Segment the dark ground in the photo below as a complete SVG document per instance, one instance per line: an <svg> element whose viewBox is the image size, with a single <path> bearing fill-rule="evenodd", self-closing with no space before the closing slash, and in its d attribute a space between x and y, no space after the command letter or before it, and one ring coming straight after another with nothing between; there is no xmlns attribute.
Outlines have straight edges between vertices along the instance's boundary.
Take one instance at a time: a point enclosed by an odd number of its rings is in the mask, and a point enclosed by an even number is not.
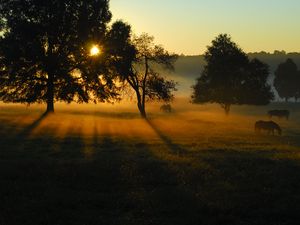
<svg viewBox="0 0 300 225"><path fill-rule="evenodd" d="M68 112L62 111L53 116L42 117L39 110L26 110L21 107L2 106L0 116L0 225L90 225L99 224L122 225L196 225L200 224L215 225L229 224L252 225L278 225L299 224L300 218L300 128L296 108L291 121L279 121L285 129L283 137L271 137L267 135L254 135L252 123L259 118L259 110L246 116L247 108L240 108L240 114L234 114L228 119L222 117L222 113L209 113L199 107L199 111L183 112L168 116L160 114L151 116L149 123L140 119L136 113L108 113L102 112L84 113L80 111ZM260 112L266 112L264 107Z"/></svg>

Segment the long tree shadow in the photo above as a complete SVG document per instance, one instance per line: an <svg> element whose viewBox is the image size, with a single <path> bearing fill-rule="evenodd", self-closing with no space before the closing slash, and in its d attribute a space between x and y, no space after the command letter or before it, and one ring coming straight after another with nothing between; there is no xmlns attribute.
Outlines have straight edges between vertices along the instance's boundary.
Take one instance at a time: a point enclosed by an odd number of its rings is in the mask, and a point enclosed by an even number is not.
<svg viewBox="0 0 300 225"><path fill-rule="evenodd" d="M39 117L32 123L23 129L20 133L16 135L16 138L20 139L24 139L28 137L32 132L33 130L39 126L44 119L49 116L49 113L45 112L47 113L44 113Z"/></svg>
<svg viewBox="0 0 300 225"><path fill-rule="evenodd" d="M187 152L186 149L182 148L180 145L176 144L157 127L151 120L147 119L146 120L147 123L159 137L167 146L172 152L173 153L179 155L183 154Z"/></svg>
<svg viewBox="0 0 300 225"><path fill-rule="evenodd" d="M0 140L1 148L5 151L1 151L5 154L9 152L12 153L18 150L19 150L23 149L27 142L26 140L35 129L40 125L42 121L46 119L48 115L49 114L45 113L41 115L31 123L28 125L24 127L22 127L22 119L16 120L20 123L14 123L16 124L11 126L13 127L5 131L6 133L1 136ZM6 151L9 150L11 151Z"/></svg>
<svg viewBox="0 0 300 225"><path fill-rule="evenodd" d="M168 163L154 156L148 144L136 139L119 139L108 135L94 140L97 148L94 163L102 167L101 172L98 171L98 181L101 181L101 188L106 189L107 200L111 200L102 208L106 210L118 215L117 217L110 217L106 215L106 221L111 221L111 224L126 224L135 225L140 224L144 225L161 224L190 224L198 218L197 208L197 203L194 199L193 195L190 191L183 188L175 173L168 168Z"/></svg>

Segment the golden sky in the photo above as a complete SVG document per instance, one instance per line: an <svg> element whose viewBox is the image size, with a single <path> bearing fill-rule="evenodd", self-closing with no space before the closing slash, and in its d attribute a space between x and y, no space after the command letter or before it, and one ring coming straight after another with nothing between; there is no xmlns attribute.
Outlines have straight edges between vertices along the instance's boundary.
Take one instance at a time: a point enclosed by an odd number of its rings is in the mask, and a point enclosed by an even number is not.
<svg viewBox="0 0 300 225"><path fill-rule="evenodd" d="M227 33L231 35L233 40L247 52L265 51L272 52L275 50L284 50L288 52L300 52L300 0L111 0L110 4L114 20L121 19L131 24L136 35L145 32L154 36L158 44L162 44L167 50L180 54L198 55L204 53L206 48L217 35L221 33Z"/></svg>

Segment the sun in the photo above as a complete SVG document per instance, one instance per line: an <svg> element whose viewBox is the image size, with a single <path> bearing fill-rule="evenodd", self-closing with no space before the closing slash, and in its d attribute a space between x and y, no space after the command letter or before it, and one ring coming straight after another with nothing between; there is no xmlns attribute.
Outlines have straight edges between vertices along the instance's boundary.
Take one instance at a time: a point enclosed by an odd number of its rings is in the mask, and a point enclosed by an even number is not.
<svg viewBox="0 0 300 225"><path fill-rule="evenodd" d="M100 48L96 45L94 45L90 50L90 56L96 56L100 54L101 52L100 53Z"/></svg>

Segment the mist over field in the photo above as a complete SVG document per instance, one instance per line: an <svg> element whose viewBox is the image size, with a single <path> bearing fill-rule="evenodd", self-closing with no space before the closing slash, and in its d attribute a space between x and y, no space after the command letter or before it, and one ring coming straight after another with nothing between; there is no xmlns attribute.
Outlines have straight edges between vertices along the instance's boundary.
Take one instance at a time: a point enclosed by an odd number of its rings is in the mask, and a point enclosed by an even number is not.
<svg viewBox="0 0 300 225"><path fill-rule="evenodd" d="M0 207L1 220L10 224L42 224L46 216L49 223L53 224L57 221L65 221L73 225L102 223L111 224L192 224L196 221L202 221L206 224L233 224L250 223L258 218L265 224L271 224L289 221L293 224L297 224L299 204L300 156L300 109L299 105L278 103L260 107L246 106L233 106L230 116L226 116L218 105L191 105L186 98L177 98L173 104L172 114L160 112L158 103L148 105L148 120L141 118L133 102L112 105L104 104L95 105L57 104L56 113L44 116L44 106L34 105L28 108L22 105L0 105L0 162L0 175L1 179L0 198L2 203ZM258 134L254 132L254 123L258 120L268 120L267 110L280 107L289 108L291 112L290 120L274 119L283 128L282 136L272 136L265 132Z"/></svg>
<svg viewBox="0 0 300 225"><path fill-rule="evenodd" d="M201 0L54 0L48 1L26 0L0 0L0 225L298 225L300 220L300 34L299 23L300 1L292 0L281 1Z"/></svg>
<svg viewBox="0 0 300 225"><path fill-rule="evenodd" d="M192 86L200 76L205 64L203 56L180 56L174 65L174 73L153 65L164 78L175 80L178 84L173 101L146 101L145 108L148 117L141 117L137 100L131 92L122 92L123 100L113 103L83 104L55 102L55 113L45 113L46 104L28 104L0 103L0 202L0 223L11 225L53 224L82 225L87 224L144 225L183 225L206 224L212 225L229 224L243 225L248 224L297 224L299 220L300 196L300 107L299 103L286 103L278 100L262 106L252 105L232 105L229 115L225 114L223 108L218 104L191 104ZM300 53L285 54L279 52L275 54L259 53L248 54L250 58L256 57L271 66L268 81L272 85L274 72L279 64L291 57L300 67ZM280 127L273 130L256 130L255 126L257 121L273 121ZM268 112L275 109L289 110L290 116L286 118L269 117ZM168 103L170 111L161 110Z"/></svg>
<svg viewBox="0 0 300 225"><path fill-rule="evenodd" d="M171 114L160 110L161 103L149 103L147 107L148 115L148 120L141 119L134 101L125 101L113 104L71 104L57 103L57 109L55 114L44 116L44 105L33 105L27 108L23 105L13 104L1 104L0 107L1 122L3 124L2 135L15 135L19 132L22 133L22 129L27 132L28 137L43 136L43 134L52 135L56 138L63 139L69 135L81 136L88 139L93 136L97 136L101 137L110 136L130 141L137 139L151 142L152 139L163 142L165 137L175 142L181 143L182 141L186 144L196 142L199 149L205 149L210 145L214 148L220 144L224 143L224 148L231 146L240 148L234 144L242 140L256 148L255 144L259 144L262 139L271 143L271 147L280 150L285 144L285 148L299 147L300 109L299 104L287 103L273 103L267 106L233 106L229 116L224 114L223 108L216 104L211 104L197 105L191 104L189 98L178 97L173 101ZM289 108L291 115L289 120L272 118L280 124L283 130L283 137L274 136L270 136L266 133L259 135L254 132L254 123L258 120L269 120L267 112L275 108ZM12 128L8 131L6 131L7 126ZM247 147L240 143L243 149Z"/></svg>
<svg viewBox="0 0 300 225"><path fill-rule="evenodd" d="M191 86L195 84L197 78L200 77L202 71L205 64L204 57L200 55L198 56L185 56L181 55L178 59L175 64L175 73L162 72L162 74L166 74L166 76L170 76L178 82L178 92L175 94L179 96L189 97L192 91ZM300 53L287 53L280 51L275 51L275 53L268 53L264 52L254 53L247 53L250 59L256 58L269 65L270 69L270 76L268 80L270 84L273 84L274 77L274 73L279 64L285 62L290 57L298 66L300 69ZM276 90L273 87L273 92L277 95L275 100L279 100Z"/></svg>

